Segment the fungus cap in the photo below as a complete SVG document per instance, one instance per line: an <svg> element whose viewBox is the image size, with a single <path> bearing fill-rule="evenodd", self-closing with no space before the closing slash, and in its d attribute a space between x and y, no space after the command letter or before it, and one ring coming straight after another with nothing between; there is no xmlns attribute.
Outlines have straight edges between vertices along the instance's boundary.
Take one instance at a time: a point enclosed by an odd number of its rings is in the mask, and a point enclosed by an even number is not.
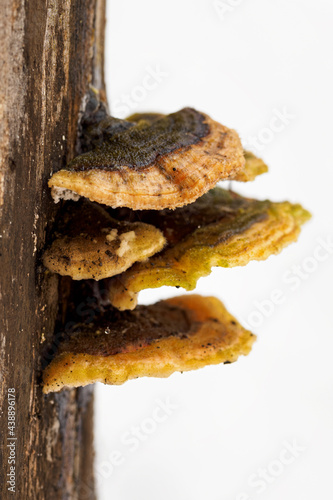
<svg viewBox="0 0 333 500"><path fill-rule="evenodd" d="M240 355L246 355L250 352L255 336L239 324L228 312L220 301L214 297L204 297L197 295L187 295L160 302L150 306L139 306L135 311L122 313L110 309L91 323L78 325L78 333L73 335L61 344L55 357L43 372L44 393L58 391L67 387L76 387L98 382L121 385L128 380L139 377L166 377L177 371L185 371L197 369L210 364L235 362Z"/></svg>
<svg viewBox="0 0 333 500"><path fill-rule="evenodd" d="M141 213L141 220L152 224L161 229L167 241L164 249L144 262L135 264L127 271L109 280L110 298L111 303L120 310L131 309L136 306L138 293L144 289L165 286L178 286L192 291L195 287L198 279L209 274L213 266L225 267L244 266L252 260L263 260L274 254L278 253L289 244L297 240L301 225L310 218L310 214L298 204L292 204L288 202L274 203L268 200L262 201L246 198L221 188L215 188L192 204L172 211L168 210ZM136 217L136 213L119 209L116 213L118 217L131 218Z"/></svg>
<svg viewBox="0 0 333 500"><path fill-rule="evenodd" d="M245 182L253 181L256 177L265 173L268 172L268 167L263 160L255 155L251 151L244 150L245 165L244 169L238 172L234 180Z"/></svg>
<svg viewBox="0 0 333 500"><path fill-rule="evenodd" d="M219 181L225 179L234 179L244 169L245 163L241 142L236 132L213 120L208 116L191 108L185 108L169 115L150 114L134 115L132 121L120 120L110 117L103 120L92 129L91 133L94 137L92 151L80 155L73 159L66 168L55 173L49 181L53 197L56 202L61 198L82 196L94 201L113 207L128 207L136 210L174 208L192 203L215 185Z"/></svg>
<svg viewBox="0 0 333 500"><path fill-rule="evenodd" d="M62 214L53 242L43 255L43 263L49 270L64 276L71 276L74 280L91 279L98 280L119 274L128 269L133 263L144 260L162 249L166 241L161 230L152 225L138 221L132 223L113 219L102 207L84 200L77 203L68 203Z"/></svg>

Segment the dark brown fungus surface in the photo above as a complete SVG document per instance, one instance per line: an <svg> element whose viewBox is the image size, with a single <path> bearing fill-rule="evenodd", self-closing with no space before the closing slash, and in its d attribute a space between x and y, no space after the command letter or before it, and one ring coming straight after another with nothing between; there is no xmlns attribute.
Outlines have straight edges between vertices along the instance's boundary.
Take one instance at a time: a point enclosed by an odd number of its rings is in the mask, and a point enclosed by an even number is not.
<svg viewBox="0 0 333 500"><path fill-rule="evenodd" d="M221 179L235 179L245 169L245 161L242 147L237 133L212 119L208 116L191 108L185 108L177 112L167 115L147 113L132 116L128 121L109 117L103 119L91 129L93 149L74 158L65 169L59 171L52 176L49 182L54 200L84 197L112 207L128 207L136 210L174 208L192 203L215 185Z"/></svg>
<svg viewBox="0 0 333 500"><path fill-rule="evenodd" d="M162 249L166 241L161 230L152 225L138 221L134 222L118 221L114 219L100 206L88 201L81 200L77 203L69 202L61 213L61 217L51 245L45 252L43 258L44 265L50 270L61 275L71 276L74 280L91 279L98 280L116 275L128 269L133 263L144 260Z"/></svg>
<svg viewBox="0 0 333 500"><path fill-rule="evenodd" d="M245 198L233 192L219 188L215 188L192 204L175 210L151 211L137 213L126 209L112 211L116 217L134 221L138 216L144 222L148 221L162 231L167 241L164 249L144 262L134 264L130 269L109 281L111 303L121 310L132 309L136 306L138 293L143 289L160 287L164 285L181 287L193 291L199 278L209 274L213 266L225 267L244 266L252 260L263 260L274 254L279 253L284 247L297 240L301 225L310 218L310 214L298 204L292 204L288 202L274 203L268 200L264 201Z"/></svg>
<svg viewBox="0 0 333 500"><path fill-rule="evenodd" d="M150 306L140 306L134 311L120 312L110 308L95 317L93 322L86 324L78 324L68 339L61 343L54 358L43 372L44 393L58 391L65 387L76 387L98 382L110 384L121 384L136 377L166 377L177 371L185 371L197 369L206 365L231 362L236 361L240 355L246 355L250 352L255 336L239 324L228 312L220 301L213 297L204 297L197 295L187 295L159 302Z"/></svg>

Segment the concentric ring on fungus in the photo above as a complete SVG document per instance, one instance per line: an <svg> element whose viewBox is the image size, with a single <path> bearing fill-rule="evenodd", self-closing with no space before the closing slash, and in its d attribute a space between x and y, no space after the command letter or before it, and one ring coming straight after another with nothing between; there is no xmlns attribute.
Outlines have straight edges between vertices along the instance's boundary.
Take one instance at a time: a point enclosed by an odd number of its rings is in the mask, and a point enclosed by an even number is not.
<svg viewBox="0 0 333 500"><path fill-rule="evenodd" d="M240 140L236 132L213 120L208 116L191 108L185 108L177 112L167 115L148 114L136 115L132 122L109 117L103 120L91 132L102 139L96 142L93 150L75 157L66 168L59 171L52 176L49 182L54 200L58 202L61 198L78 200L78 195L112 207L128 207L136 210L174 208L192 203L223 179L236 179L246 165Z"/></svg>
<svg viewBox="0 0 333 500"><path fill-rule="evenodd" d="M154 211L140 212L140 220L153 224L162 231L167 241L164 249L144 262L135 264L125 272L109 280L110 298L111 304L121 310L132 309L136 306L139 291L164 286L178 286L192 291L195 287L198 279L209 274L214 266L225 267L244 266L252 260L266 260L270 255L279 253L284 247L297 240L301 225L310 218L310 214L298 204L286 202L275 203L268 200L262 201L247 198L221 188L214 188L192 204L175 210ZM139 215L135 212L124 209L113 211L115 217L133 220Z"/></svg>
<svg viewBox="0 0 333 500"><path fill-rule="evenodd" d="M193 290L199 278L208 275L214 266L226 267L243 266L253 260L261 260L278 253L286 246L297 239L302 224L310 218L310 214L299 204L254 200L215 186L218 181L227 179L248 182L268 170L266 164L252 153L243 150L238 134L192 108L185 108L169 115L154 113L140 113L123 120L108 116L104 104L92 92L89 102L90 106L81 123L80 146L83 153L72 160L66 168L54 174L49 181L54 200L76 200L65 205L53 241L43 256L45 267L62 275L68 275L79 282L64 278L59 283L66 291L51 355L53 359L43 371L43 389L45 393L95 383L120 384L137 377L166 377L177 371L193 370L211 364L232 362L250 352L255 336L239 324L218 299L196 295L181 296L148 306L136 306L140 290L168 285ZM87 300L95 306L86 319L79 305Z"/></svg>
<svg viewBox="0 0 333 500"><path fill-rule="evenodd" d="M234 362L241 355L248 355L256 337L249 331L243 328L216 297L204 297L197 295L187 295L163 301L150 306L140 306L134 311L119 312L111 308L87 324L77 324L77 330L66 340L60 344L56 356L46 368L43 374L44 393L58 391L63 388L83 386L97 382L108 384L122 384L128 380L140 377L167 377L177 371L185 371L197 369L207 365Z"/></svg>

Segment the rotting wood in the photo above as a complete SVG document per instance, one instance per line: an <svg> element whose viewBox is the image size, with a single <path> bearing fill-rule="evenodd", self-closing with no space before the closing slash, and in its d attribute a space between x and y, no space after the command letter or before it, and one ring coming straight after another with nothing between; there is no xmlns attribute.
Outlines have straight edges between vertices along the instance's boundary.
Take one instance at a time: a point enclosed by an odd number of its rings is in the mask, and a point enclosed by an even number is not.
<svg viewBox="0 0 333 500"><path fill-rule="evenodd" d="M0 39L1 52L0 115L0 371L1 378L0 401L1 466L0 471L1 499L13 498L7 483L9 470L7 441L8 433L7 407L8 389L14 388L16 397L15 464L16 498L57 500L62 499L94 499L92 438L93 392L91 388L64 391L60 394L43 396L40 384L41 351L52 335L58 308L58 276L45 272L40 263L40 256L59 209L52 201L46 182L51 173L63 167L75 154L78 122L90 84L99 89L104 97L103 55L105 16L105 0L55 0L44 2L36 0L1 0Z"/></svg>

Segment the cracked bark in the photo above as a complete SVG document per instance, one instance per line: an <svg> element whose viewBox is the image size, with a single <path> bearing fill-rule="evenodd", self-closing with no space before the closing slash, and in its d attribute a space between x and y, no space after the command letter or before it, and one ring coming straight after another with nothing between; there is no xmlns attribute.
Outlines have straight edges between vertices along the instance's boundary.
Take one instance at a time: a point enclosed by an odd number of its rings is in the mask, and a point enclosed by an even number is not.
<svg viewBox="0 0 333 500"><path fill-rule="evenodd" d="M45 272L40 263L40 257L48 234L60 208L52 202L46 183L52 172L61 168L75 155L78 121L83 108L89 85L94 85L105 97L103 69L105 10L104 0L49 0L42 2L35 0L0 0L1 14L0 24L1 68L0 97L0 372L1 379L0 394L0 471L1 499L13 498L7 483L9 471L7 439L8 435L8 388L14 388L16 397L16 487L16 497L30 499L94 499L92 427L93 405L93 392L91 388L64 391L59 394L44 396L40 384L41 354L43 347L52 337L58 308L59 281L57 276Z"/></svg>

